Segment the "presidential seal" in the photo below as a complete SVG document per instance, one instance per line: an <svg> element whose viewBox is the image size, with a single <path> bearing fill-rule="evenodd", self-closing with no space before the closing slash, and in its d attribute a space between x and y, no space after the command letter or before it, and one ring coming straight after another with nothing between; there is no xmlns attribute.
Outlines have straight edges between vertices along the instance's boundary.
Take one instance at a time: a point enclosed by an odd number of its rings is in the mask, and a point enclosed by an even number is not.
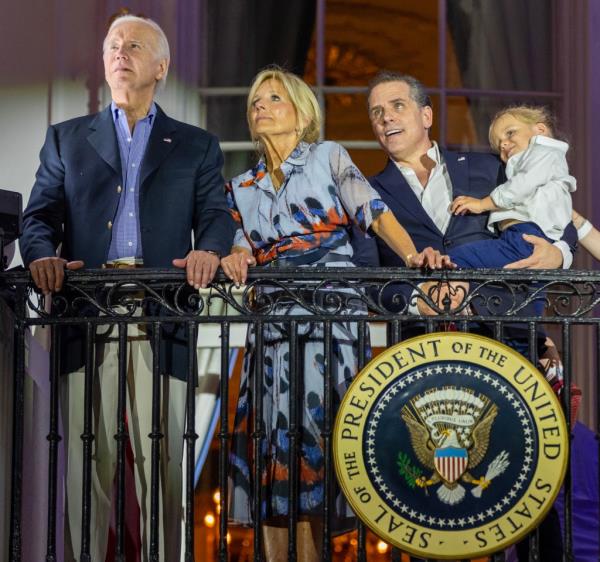
<svg viewBox="0 0 600 562"><path fill-rule="evenodd" d="M503 549L528 534L543 518L555 499L565 474L568 456L567 427L559 401L541 373L521 355L497 341L474 335L453 332L431 334L408 340L388 349L368 364L355 379L341 403L334 429L334 457L338 480L355 513L382 539L409 553L425 558L450 559L480 557Z"/></svg>

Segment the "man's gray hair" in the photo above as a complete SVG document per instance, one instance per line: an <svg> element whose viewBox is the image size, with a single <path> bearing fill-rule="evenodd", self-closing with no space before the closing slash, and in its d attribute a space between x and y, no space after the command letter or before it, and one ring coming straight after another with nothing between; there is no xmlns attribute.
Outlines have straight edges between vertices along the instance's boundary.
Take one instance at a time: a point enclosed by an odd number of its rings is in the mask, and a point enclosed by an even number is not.
<svg viewBox="0 0 600 562"><path fill-rule="evenodd" d="M108 37L114 28L125 23L142 23L152 28L156 35L156 40L157 46L155 54L158 60L167 59L167 68L163 76L158 82L157 87L163 87L166 82L168 71L168 67L170 60L170 50L167 38L161 27L152 19L128 14L118 17L113 21L108 30L103 43L103 54L106 50Z"/></svg>
<svg viewBox="0 0 600 562"><path fill-rule="evenodd" d="M402 82L408 85L411 99L415 101L419 107L433 107L430 98L426 92L424 85L417 79L410 75L388 70L380 70L368 84L368 96L369 98L373 89L380 84L391 82Z"/></svg>

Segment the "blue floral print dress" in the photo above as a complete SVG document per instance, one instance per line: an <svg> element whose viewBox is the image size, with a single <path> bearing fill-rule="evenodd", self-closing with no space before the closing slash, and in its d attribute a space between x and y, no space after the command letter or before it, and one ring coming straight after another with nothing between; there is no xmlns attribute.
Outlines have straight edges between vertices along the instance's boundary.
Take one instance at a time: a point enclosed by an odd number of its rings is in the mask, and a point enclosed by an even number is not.
<svg viewBox="0 0 600 562"><path fill-rule="evenodd" d="M352 267L352 247L349 242L348 228L353 219L365 233L373 221L388 209L351 160L345 149L334 142L311 144L301 142L281 166L283 180L280 189L275 189L262 158L255 168L233 179L226 187L229 205L233 216L239 225L234 244L251 250L259 265L268 266L278 259L295 266L299 258L304 265ZM271 323L263 326L263 430L265 437L262 448L262 520L268 522L288 515L290 451L289 442L289 324ZM301 368L301 391L299 456L299 512L301 516L322 516L325 498L324 481L324 457L321 434L324 420L324 336L322 323L299 325L297 342ZM253 378L256 366L255 334L253 326L249 330L244 360L230 458L230 520L235 523L250 525L254 519L252 496L254 473L252 432L253 428ZM332 325L333 364L332 369L333 404L337 405L358 370L357 323L339 322ZM338 531L344 530L353 514L337 489L332 523ZM279 305L275 313L290 316L307 313L306 309L291 301ZM365 306L355 303L346 305L344 313L365 314Z"/></svg>

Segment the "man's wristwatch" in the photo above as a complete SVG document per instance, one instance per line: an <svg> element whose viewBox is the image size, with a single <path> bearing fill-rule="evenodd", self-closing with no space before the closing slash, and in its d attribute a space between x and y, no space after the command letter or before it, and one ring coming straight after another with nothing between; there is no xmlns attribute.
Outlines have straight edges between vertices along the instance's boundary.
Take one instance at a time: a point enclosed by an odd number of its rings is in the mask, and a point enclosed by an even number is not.
<svg viewBox="0 0 600 562"><path fill-rule="evenodd" d="M207 253L214 255L220 259L221 257L219 253L213 250L202 250L205 251Z"/></svg>

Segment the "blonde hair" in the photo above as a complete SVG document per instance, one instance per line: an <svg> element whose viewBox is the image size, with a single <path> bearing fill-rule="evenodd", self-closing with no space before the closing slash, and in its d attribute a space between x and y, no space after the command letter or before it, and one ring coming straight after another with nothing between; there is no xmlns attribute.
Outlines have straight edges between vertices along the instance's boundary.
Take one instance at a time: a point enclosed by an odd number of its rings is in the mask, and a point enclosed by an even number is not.
<svg viewBox="0 0 600 562"><path fill-rule="evenodd" d="M544 106L532 106L531 105L515 105L509 106L497 112L493 118L489 127L488 138L490 144L495 151L497 149L492 138L492 131L495 124L498 120L506 115L510 115L522 122L529 125L534 125L538 123L544 124L548 130L548 136L552 137L556 137L556 118L548 108Z"/></svg>
<svg viewBox="0 0 600 562"><path fill-rule="evenodd" d="M322 120L320 107L316 98L310 87L298 76L278 66L270 66L259 72L253 80L247 100L247 120L252 140L259 143L259 149L262 153L263 148L260 144L260 139L255 135L251 116L252 104L257 91L264 82L274 80L280 83L286 92L295 110L297 118L297 126L299 127L298 140L310 143L316 142L320 136L320 129Z"/></svg>

